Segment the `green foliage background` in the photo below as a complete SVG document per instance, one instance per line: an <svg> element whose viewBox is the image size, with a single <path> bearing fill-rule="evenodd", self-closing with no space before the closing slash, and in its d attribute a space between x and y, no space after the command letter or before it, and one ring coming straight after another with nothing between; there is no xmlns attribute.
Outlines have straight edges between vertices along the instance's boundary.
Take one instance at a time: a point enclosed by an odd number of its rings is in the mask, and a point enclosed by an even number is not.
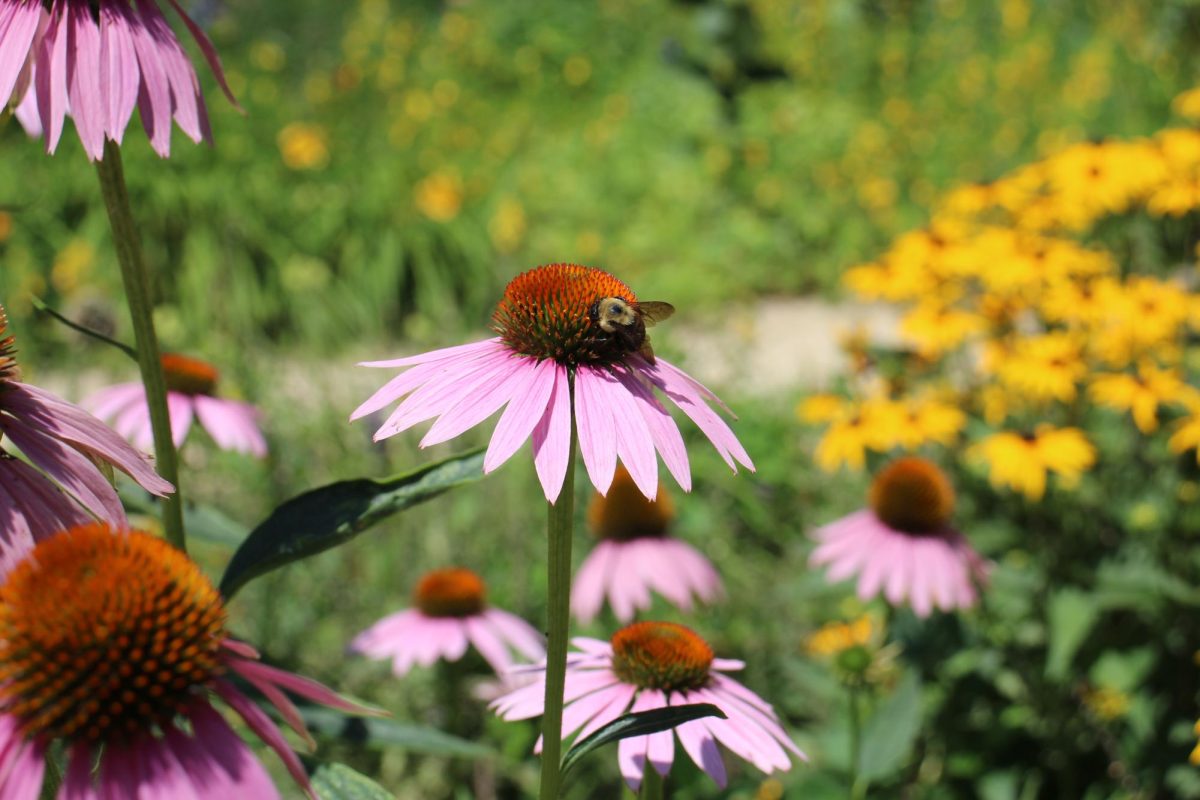
<svg viewBox="0 0 1200 800"><path fill-rule="evenodd" d="M227 389L263 407L273 453L263 465L191 441L184 452L187 494L249 528L285 497L338 478L395 474L458 448L418 451L413 434L371 446L368 425L347 426L346 415L379 381L349 364L404 348L455 343L482 328L507 278L549 260L596 264L699 318L767 293L833 292L842 267L873 256L896 234L921 222L937 193L959 181L987 179L1073 139L1149 132L1165 124L1170 99L1195 81L1200 8L1193 2L895 0L439 3L236 1L193 9L214 37L246 115L228 107L205 76L216 147L193 147L176 134L172 159L160 162L132 129L123 153L150 261L159 270L160 332L167 346L208 356L224 369ZM1154 473L1091 476L1076 497L1051 497L1041 511L999 502L977 475L964 475L962 525L986 554L1007 553L982 616L920 623L903 611L888 620L908 666L903 682L870 698L879 797L1125 797L1140 789L1200 797L1200 780L1187 763L1196 688L1195 512L1175 510L1175 464ZM536 621L544 617L544 522L532 470L520 456L496 476L413 509L337 550L258 579L233 601L234 629L276 660L391 710L399 720L456 728L495 746L495 756L477 762L325 739L320 758L345 761L405 798L473 796L466 786L497 785L505 798L534 786L533 726L498 723L464 695L483 663L392 679L385 666L344 655L351 635L404 604L422 571L457 562L484 573L494 602ZM737 387L722 387L759 473L733 476L690 429L697 488L680 506L677 532L719 564L730 600L693 618L656 605L656 615L692 624L722 654L746 659L745 682L774 703L814 762L780 777L788 797L846 797L846 696L826 666L802 656L802 639L824 621L860 610L806 566L810 529L861 505L863 482L815 474L811 439L796 429L789 402L740 397ZM131 340L95 178L70 132L49 159L11 121L0 130L0 286L30 379L46 376L77 393L101 372L131 378L129 363L32 313L29 295ZM1088 719L1077 692L1091 683L1118 685L1133 698L1129 718L1111 725ZM593 757L574 778L572 797L618 796L615 758ZM303 169L285 162L281 143L295 122L310 126L326 155ZM681 756L669 785L676 799L719 796ZM727 798L771 797L753 769L735 768ZM197 555L217 575L231 553L227 544L196 542ZM687 344L664 333L666 353L686 355ZM607 637L612 619L576 632ZM461 447L485 442L478 430Z"/></svg>

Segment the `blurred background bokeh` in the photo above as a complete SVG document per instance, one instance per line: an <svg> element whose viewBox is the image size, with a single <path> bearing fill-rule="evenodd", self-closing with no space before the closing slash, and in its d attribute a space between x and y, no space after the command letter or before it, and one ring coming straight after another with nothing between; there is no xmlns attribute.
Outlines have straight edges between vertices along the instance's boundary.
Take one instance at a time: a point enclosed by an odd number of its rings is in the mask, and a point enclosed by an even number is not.
<svg viewBox="0 0 1200 800"><path fill-rule="evenodd" d="M1017 798L1200 797L1200 773L1186 761L1195 740L1200 639L1196 445L1168 448L1168 411L1155 439L1125 416L1066 398L1005 413L1013 426L1079 425L1100 448L1098 469L1040 499L993 486L966 450L1002 425L951 375L938 319L905 342L885 301L920 301L927 286L888 294L879 271L842 287L848 268L878 260L903 233L930 225L957 187L995 182L1085 142L1144 142L1170 126L1190 130L1200 98L1176 100L1200 78L1200 4L1189 0L997 0L604 0L594 3L201 0L188 8L216 43L244 116L207 87L215 147L192 147L177 136L171 160L161 162L137 134L124 145L127 178L157 286L159 335L167 348L205 357L222 369L222 391L260 405L273 452L261 463L193 441L182 451L188 500L219 510L227 525L195 549L217 575L235 539L284 498L335 478L396 473L461 449L462 443L417 450L418 433L372 445L369 425L348 425L347 414L382 381L352 363L477 338L508 279L534 265L563 260L608 268L648 298L672 301L680 313L655 332L655 348L711 382L741 415L735 426L759 470L733 476L696 434L694 496L677 499L677 535L700 548L724 574L729 600L692 617L659 604L655 614L692 625L723 655L747 660L746 683L774 703L813 762L769 779L741 765L724 793L679 758L669 785L672 798L847 797L846 678L806 641L823 623L873 618L869 688L872 797ZM323 740L321 756L346 761L405 798L523 797L536 784L532 725L498 723L476 703L449 715L435 670L395 681L384 666L345 656L346 641L377 618L404 605L424 570L462 563L484 574L496 602L542 624L544 520L531 468L518 458L495 477L409 512L339 550L264 577L236 599L233 625L272 658L424 725L455 724L493 749L479 760L418 752L399 744ZM935 372L955 389L971 425L915 444L947 467L961 490L958 525L997 566L992 590L978 612L921 619L861 601L806 566L811 529L861 506L870 472L904 444L876 436L857 445L865 458L813 463L832 416L796 418L795 405L816 389L859 403L882 380L895 401ZM50 159L9 119L0 132L0 298L9 312L26 375L71 396L135 374L132 361L34 311L33 297L120 340L132 340L96 178L71 135ZM1179 290L1187 306L1154 361L1194 386L1195 250L1200 192L1143 215L1146 186L1133 181L1121 203L1072 224L1033 227L1082 248L1104 247L1112 276L1149 275ZM618 797L621 790L612 754L592 757L571 785L571 797ZM943 293L944 311L969 302L988 338L1010 336L1015 317L991 318L996 294ZM1158 180L1183 168L1157 151L1120 168ZM810 353L846 348L833 367L809 368ZM1003 274L1010 256L990 249L972 257ZM908 267L945 287L936 265L919 257ZM763 384L730 362L789 377ZM878 335L869 347L853 338L859 322ZM606 638L614 623L604 618L582 630ZM1006 409L1033 390L1016 383ZM1045 286L1022 295L1035 310ZM1107 370L1138 370L1133 356ZM1066 379L1083 387L1092 366Z"/></svg>

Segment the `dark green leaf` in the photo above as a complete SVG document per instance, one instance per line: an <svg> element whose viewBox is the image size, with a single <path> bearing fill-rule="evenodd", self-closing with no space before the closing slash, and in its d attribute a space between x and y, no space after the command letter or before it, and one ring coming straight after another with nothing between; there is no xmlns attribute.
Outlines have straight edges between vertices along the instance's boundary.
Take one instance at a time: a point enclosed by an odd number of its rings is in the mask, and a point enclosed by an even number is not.
<svg viewBox="0 0 1200 800"><path fill-rule="evenodd" d="M867 723L863 735L858 774L864 779L871 780L886 776L901 766L911 750L921 726L921 687L916 673L910 670L902 678L894 693L879 705L875 713Z"/></svg>
<svg viewBox="0 0 1200 800"><path fill-rule="evenodd" d="M700 703L662 708L625 715L604 726L573 746L566 754L562 762L562 773L565 774L587 754L607 744L630 737L651 734L670 729L699 718L713 716L725 719L727 715L713 704Z"/></svg>
<svg viewBox="0 0 1200 800"><path fill-rule="evenodd" d="M321 552L346 542L386 517L432 498L453 487L478 480L482 477L483 450L476 450L385 480L358 479L338 482L312 490L286 501L252 531L234 554L221 581L220 590L228 598L251 580L279 567Z"/></svg>
<svg viewBox="0 0 1200 800"><path fill-rule="evenodd" d="M320 766L312 776L312 786L319 800L394 800L395 796L370 779L347 766L339 763L328 763Z"/></svg>
<svg viewBox="0 0 1200 800"><path fill-rule="evenodd" d="M375 749L393 747L422 754L470 758L480 758L494 755L494 751L488 746L456 737L436 729L387 719L348 716L336 710L318 706L301 706L300 710L305 723L313 733L329 738L334 738Z"/></svg>

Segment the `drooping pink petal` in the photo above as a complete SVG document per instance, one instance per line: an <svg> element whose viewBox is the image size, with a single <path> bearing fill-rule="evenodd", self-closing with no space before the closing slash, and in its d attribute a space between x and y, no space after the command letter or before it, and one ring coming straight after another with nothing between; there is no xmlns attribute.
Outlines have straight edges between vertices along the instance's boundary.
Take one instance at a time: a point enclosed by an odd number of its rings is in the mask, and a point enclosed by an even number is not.
<svg viewBox="0 0 1200 800"><path fill-rule="evenodd" d="M125 527L125 514L115 491L94 465L78 452L65 445L58 440L34 428L18 425L4 425L0 426L11 440L30 460L40 470L46 474L86 508L115 527Z"/></svg>
<svg viewBox="0 0 1200 800"><path fill-rule="evenodd" d="M21 742L14 746L11 760L6 759L4 775L0 776L0 796L8 800L37 800L42 789L45 765L45 747L38 744Z"/></svg>
<svg viewBox="0 0 1200 800"><path fill-rule="evenodd" d="M596 371L594 384L602 397L607 397L606 405L611 411L614 428L617 453L642 494L652 500L656 497L658 480L657 465L653 440L641 410L636 401L612 373ZM576 373L576 384L578 385L585 370L581 367Z"/></svg>
<svg viewBox="0 0 1200 800"><path fill-rule="evenodd" d="M100 79L104 92L105 131L108 137L120 145L138 99L138 89L141 77L131 29L133 23L124 3L101 3L99 11L101 39Z"/></svg>
<svg viewBox="0 0 1200 800"><path fill-rule="evenodd" d="M112 418L134 404L144 404L144 390L140 383L131 382L118 384L107 387L85 397L80 403L81 407L96 417L103 420Z"/></svg>
<svg viewBox="0 0 1200 800"><path fill-rule="evenodd" d="M27 2L5 3L0 20L0 107L8 106L22 70L26 64L43 9L40 3Z"/></svg>
<svg viewBox="0 0 1200 800"><path fill-rule="evenodd" d="M5 402L13 414L17 415L97 459L108 462L128 475L150 493L161 496L174 492L174 487L154 472L147 458L132 447L101 422L77 406L66 402L49 392L27 384L13 384L8 387Z"/></svg>
<svg viewBox="0 0 1200 800"><path fill-rule="evenodd" d="M485 610L482 615L514 649L530 660L545 659L545 638L531 625L519 616L499 608L492 607Z"/></svg>
<svg viewBox="0 0 1200 800"><path fill-rule="evenodd" d="M682 724L674 729L685 751L696 765L713 779L720 788L724 789L727 784L727 773L715 740L703 725L694 721Z"/></svg>
<svg viewBox="0 0 1200 800"><path fill-rule="evenodd" d="M200 422L221 449L246 453L261 458L267 454L267 443L258 425L258 410L253 406L238 401L201 395L192 398L192 403Z"/></svg>
<svg viewBox="0 0 1200 800"><path fill-rule="evenodd" d="M476 392L487 379L489 366L494 363L492 359L476 359L467 364L459 365L456 369L442 371L415 390L395 409L373 436L376 441L395 435L417 424L440 414L452 407L461 399Z"/></svg>
<svg viewBox="0 0 1200 800"><path fill-rule="evenodd" d="M102 157L105 135L105 112L102 99L100 77L101 51L100 31L89 7L83 4L73 3L68 5L67 83L71 114L84 149L89 158L94 161Z"/></svg>
<svg viewBox="0 0 1200 800"><path fill-rule="evenodd" d="M530 437L548 410L556 389L558 367L554 362L547 360L536 362L523 358L518 364L517 383L513 386L511 398L494 430L485 455L483 467L485 474L492 472L508 460ZM565 453L563 467L565 471Z"/></svg>
<svg viewBox="0 0 1200 800"><path fill-rule="evenodd" d="M602 385L603 378L594 370L580 367L575 374L575 415L579 448L586 470L593 485L602 496L606 494L611 485L615 472L617 457L616 430L612 412L607 403L607 396Z"/></svg>
<svg viewBox="0 0 1200 800"><path fill-rule="evenodd" d="M463 619L464 626L471 643L498 674L504 674L512 663L512 659L508 647L492 626L480 616L470 616Z"/></svg>
<svg viewBox="0 0 1200 800"><path fill-rule="evenodd" d="M154 151L164 158L169 156L171 129L172 103L170 82L166 73L166 68L160 55L158 43L140 15L130 11L128 17L135 21L130 27L141 80L139 86L138 103L144 128Z"/></svg>
<svg viewBox="0 0 1200 800"><path fill-rule="evenodd" d="M209 39L199 27L184 11L176 0L168 0L179 15L197 43L206 59L213 74L222 90L229 101L236 109L242 110L227 83L218 54Z"/></svg>
<svg viewBox="0 0 1200 800"><path fill-rule="evenodd" d="M572 429L569 378L565 367L555 364L553 368L554 385L544 413L534 429L532 436L535 467L546 498L551 503L556 503L562 492L569 459Z"/></svg>
<svg viewBox="0 0 1200 800"><path fill-rule="evenodd" d="M56 0L50 12L49 20L38 50L35 88L37 93L37 103L42 128L45 133L46 152L52 153L56 150L62 131L67 110L67 0Z"/></svg>
<svg viewBox="0 0 1200 800"><path fill-rule="evenodd" d="M655 446L672 476L684 491L690 491L692 486L689 461L682 436L677 425L646 383L638 374L622 366L615 366L614 373L632 396L645 421Z"/></svg>
<svg viewBox="0 0 1200 800"><path fill-rule="evenodd" d="M59 791L58 800L99 800L99 795L93 785L92 776L92 767L93 755L91 747L86 742L78 742L70 748L65 774Z"/></svg>
<svg viewBox="0 0 1200 800"><path fill-rule="evenodd" d="M179 448L185 440L192 423L194 406L191 398L186 395L175 392L167 392L168 415L174 447Z"/></svg>
<svg viewBox="0 0 1200 800"><path fill-rule="evenodd" d="M536 369L527 369L528 361L512 354L507 360L497 360L493 367L494 372L478 393L467 395L441 415L421 441L419 446L426 447L441 443L457 436L481 423L519 395L519 391L523 390L536 375Z"/></svg>
<svg viewBox="0 0 1200 800"><path fill-rule="evenodd" d="M246 679L260 683L270 683L296 695L318 704L355 714L366 715L377 715L378 711L360 705L344 698L318 681L268 665L256 660L247 660L240 658L228 658L225 663Z"/></svg>
<svg viewBox="0 0 1200 800"><path fill-rule="evenodd" d="M247 797L278 800L279 793L262 765L241 739L208 703L197 702L185 712L194 730L194 736L188 737L172 726L167 727L166 739L177 759L192 777L195 785L205 787L212 797ZM307 782L300 785L307 790Z"/></svg>
<svg viewBox="0 0 1200 800"><path fill-rule="evenodd" d="M507 348L503 346L498 336L493 338L435 350L395 359L376 361L358 362L359 366L378 368L396 368L417 365L429 362L442 362L455 361L468 356L486 355L502 349L507 352Z"/></svg>
<svg viewBox="0 0 1200 800"><path fill-rule="evenodd" d="M221 697L243 720L252 731L269 747L277 753L295 782L301 787L310 798L317 800L302 764L283 736L282 732L262 709L239 692L233 685L222 679L213 681L213 687Z"/></svg>
<svg viewBox="0 0 1200 800"><path fill-rule="evenodd" d="M173 115L181 130L197 144L204 139L205 133L200 123L199 107L203 105L203 101L194 69L166 20L159 9L155 0L136 0L140 17L156 43L160 62L163 66L170 89Z"/></svg>
<svg viewBox="0 0 1200 800"><path fill-rule="evenodd" d="M590 623L596 616L602 607L610 572L610 561L615 544L606 540L602 540L596 544L581 565L574 578L571 591L571 609L577 619L584 624Z"/></svg>

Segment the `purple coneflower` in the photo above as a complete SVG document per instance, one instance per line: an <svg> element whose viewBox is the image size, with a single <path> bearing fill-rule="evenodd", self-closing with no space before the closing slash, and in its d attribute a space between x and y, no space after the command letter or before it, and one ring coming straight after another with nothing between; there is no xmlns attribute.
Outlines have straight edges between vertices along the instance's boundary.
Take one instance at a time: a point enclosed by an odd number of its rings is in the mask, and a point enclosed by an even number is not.
<svg viewBox="0 0 1200 800"><path fill-rule="evenodd" d="M136 105L153 148L162 158L169 155L172 118L192 141L211 140L208 117L197 77L188 57L160 9L158 0L0 0L0 105L18 105L20 119L32 136L45 135L47 153L56 151L66 116L71 116L89 159L100 160L106 138L119 144ZM226 95L236 105L211 42L175 0L168 0L199 46Z"/></svg>
<svg viewBox="0 0 1200 800"><path fill-rule="evenodd" d="M808 760L783 729L772 707L754 692L722 673L743 669L742 661L715 658L711 647L689 628L669 622L639 622L620 629L609 642L581 637L571 641L579 651L568 654L562 735L564 739L577 732L580 740L624 714L686 704L711 703L726 713L727 719L709 717L684 723L671 730L620 740L618 752L619 767L628 785L637 792L648 762L664 777L673 764L675 735L691 759L722 787L726 784L726 769L715 744L719 743L768 774L792 766L788 751L802 759ZM506 720L528 719L544 713L544 665L533 668L537 681L493 702L492 707Z"/></svg>
<svg viewBox="0 0 1200 800"><path fill-rule="evenodd" d="M57 795L60 800L102 797L189 797L198 800L267 799L280 797L263 766L213 706L214 695L221 698L263 742L278 753L295 781L314 799L305 770L274 721L227 678L234 674L259 691L311 747L311 740L296 708L283 690L322 704L357 713L362 711L318 683L258 662L254 648L226 637L226 615L219 594L194 563L164 540L138 531L120 532L99 523L63 531L38 544L0 586L0 797L33 800L41 793L47 753L58 742L67 754L65 774Z"/></svg>
<svg viewBox="0 0 1200 800"><path fill-rule="evenodd" d="M167 398L173 439L177 448L181 445L189 432L193 418L197 419L220 448L261 457L267 454L267 444L258 424L259 412L253 405L215 396L219 375L214 366L201 360L169 352L162 356L161 361L168 391ZM101 390L82 401L99 417L111 420L116 431L144 450L153 449L153 437L144 388L140 382L118 384Z"/></svg>
<svg viewBox="0 0 1200 800"><path fill-rule="evenodd" d="M638 488L650 499L656 495L658 474L655 450L685 492L691 485L689 462L679 429L654 392L655 387L699 426L733 470L738 462L753 470L751 460L727 424L707 405L710 401L726 408L712 392L664 359L647 360L600 327L595 309L600 300L614 297L635 308L638 298L626 284L602 270L570 264L553 264L528 271L511 280L492 317L496 338L393 360L363 363L371 368L413 367L386 384L351 414L352 421L372 413L407 395L373 436L378 441L436 416L437 420L419 444L424 447L450 440L504 408L483 461L485 473L500 467L532 436L534 463L547 500L554 502L561 492L568 464L573 409L583 462L594 487L604 495L611 485L618 458L625 464Z"/></svg>
<svg viewBox="0 0 1200 800"><path fill-rule="evenodd" d="M650 608L652 589L684 611L691 611L694 596L705 602L712 602L721 596L723 589L719 575L709 560L691 546L667 535L675 511L670 496L665 490L651 501L637 489L626 469L619 466L607 496L595 495L588 510L590 528L599 541L580 567L572 587L571 608L581 622L588 623L596 617L606 596L617 619L623 623L632 620L635 613Z"/></svg>
<svg viewBox="0 0 1200 800"><path fill-rule="evenodd" d="M117 527L124 527L126 519L118 494L97 466L97 462L122 470L146 490L159 496L171 493L174 487L155 473L147 459L91 414L51 393L20 381L13 336L7 336L7 317L0 306L0 442L6 437L29 461L33 467L0 449L0 574L33 543L64 527L99 519Z"/></svg>
<svg viewBox="0 0 1200 800"><path fill-rule="evenodd" d="M927 617L935 606L945 611L972 607L978 599L974 583L987 581L988 564L950 524L955 494L945 474L929 460L914 457L897 458L877 474L870 490L870 507L817 529L813 535L820 543L809 559L813 565L829 565L828 579L835 582L858 574L857 594L864 601L882 591L889 604L898 605L907 600L918 617Z"/></svg>
<svg viewBox="0 0 1200 800"><path fill-rule="evenodd" d="M419 582L414 593L414 608L401 611L383 618L354 638L350 650L377 659L391 659L394 674L403 677L415 663L426 667L441 659L456 661L463 657L469 644L473 645L498 674L502 674L514 664L510 651L516 651L530 661L545 658L545 648L541 634L521 618L504 610L488 606L485 599L486 587L481 578L472 571L461 568L448 568L427 573Z"/></svg>

